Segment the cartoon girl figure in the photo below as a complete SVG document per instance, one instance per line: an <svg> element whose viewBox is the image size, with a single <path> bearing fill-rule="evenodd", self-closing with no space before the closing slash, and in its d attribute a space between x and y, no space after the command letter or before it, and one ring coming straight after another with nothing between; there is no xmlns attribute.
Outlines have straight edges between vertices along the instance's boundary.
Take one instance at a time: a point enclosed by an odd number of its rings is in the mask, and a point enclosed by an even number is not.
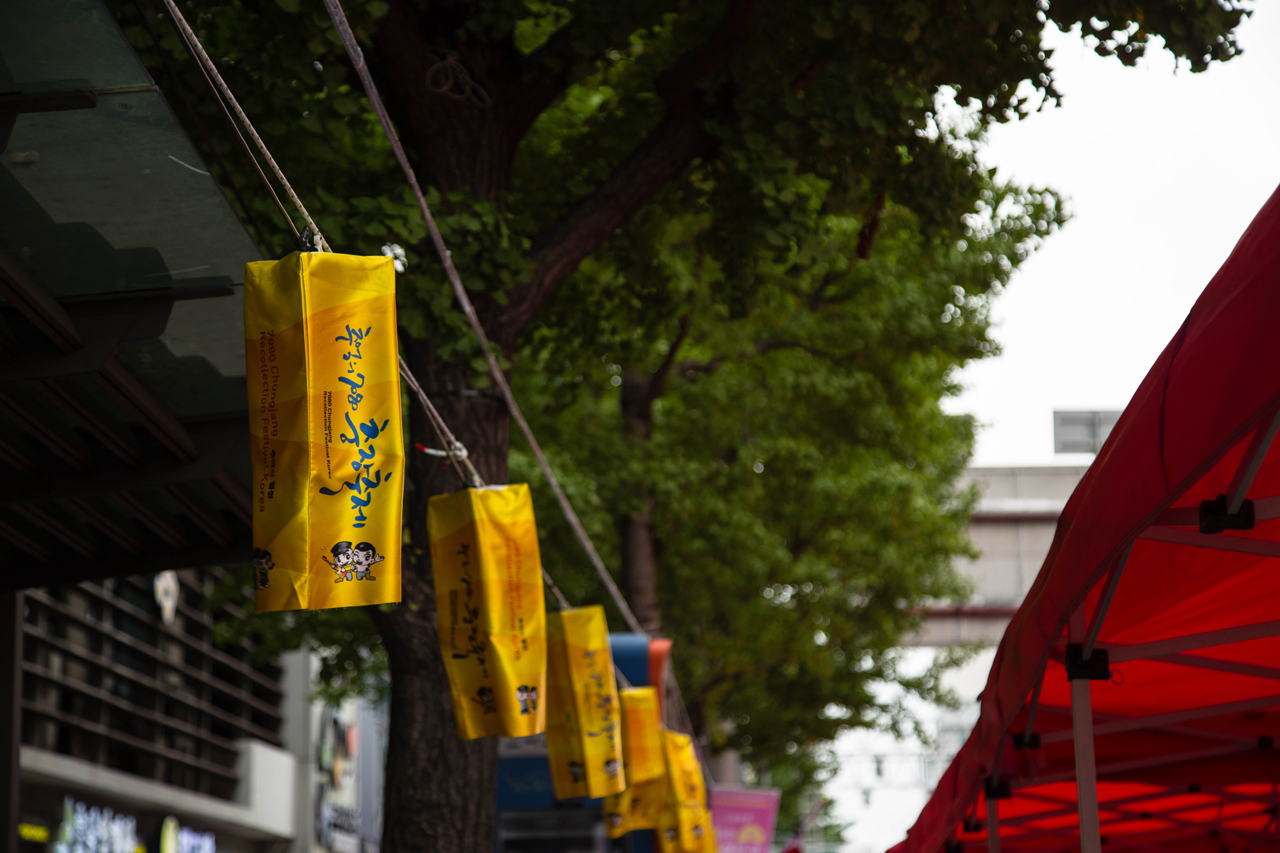
<svg viewBox="0 0 1280 853"><path fill-rule="evenodd" d="M522 685L517 688L517 697L520 707L519 713L523 715L537 714L539 692L536 686L530 686Z"/></svg>
<svg viewBox="0 0 1280 853"><path fill-rule="evenodd" d="M343 541L331 546L332 560L322 555L322 559L329 565L337 575L335 583L345 580L353 580L353 575L351 567L355 559L351 541Z"/></svg>
<svg viewBox="0 0 1280 853"><path fill-rule="evenodd" d="M352 558L356 580L377 580L370 572L372 565L385 559L383 555L378 555L375 546L367 542L362 542L355 545L352 554Z"/></svg>
<svg viewBox="0 0 1280 853"><path fill-rule="evenodd" d="M270 552L264 549L255 547L253 551L253 562L257 589L265 589L269 588L269 570L275 567Z"/></svg>

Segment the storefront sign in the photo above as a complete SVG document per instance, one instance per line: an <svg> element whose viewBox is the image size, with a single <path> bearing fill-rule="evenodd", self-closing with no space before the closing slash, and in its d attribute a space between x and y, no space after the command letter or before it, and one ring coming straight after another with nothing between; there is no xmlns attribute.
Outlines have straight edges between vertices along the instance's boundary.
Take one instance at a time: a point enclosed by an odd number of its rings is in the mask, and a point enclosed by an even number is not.
<svg viewBox="0 0 1280 853"><path fill-rule="evenodd" d="M53 847L54 853L139 853L142 849L138 843L136 818L114 813L111 808L90 807L68 795L64 800L63 815Z"/></svg>
<svg viewBox="0 0 1280 853"><path fill-rule="evenodd" d="M720 853L770 853L781 793L777 789L765 788L731 788L715 787L710 794L713 823Z"/></svg>
<svg viewBox="0 0 1280 853"><path fill-rule="evenodd" d="M213 832L202 832L186 827L180 826L177 817L169 816L163 822L160 835L159 853L216 853L216 840Z"/></svg>

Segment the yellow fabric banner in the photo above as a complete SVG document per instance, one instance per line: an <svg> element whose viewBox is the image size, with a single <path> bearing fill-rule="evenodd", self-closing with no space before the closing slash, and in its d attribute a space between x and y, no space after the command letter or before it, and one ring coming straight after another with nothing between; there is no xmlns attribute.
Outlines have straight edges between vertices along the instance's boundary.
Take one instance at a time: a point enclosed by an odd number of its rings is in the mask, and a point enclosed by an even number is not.
<svg viewBox="0 0 1280 853"><path fill-rule="evenodd" d="M657 834L660 853L684 853L680 840L678 809L674 800L669 790L667 790L660 816Z"/></svg>
<svg viewBox="0 0 1280 853"><path fill-rule="evenodd" d="M537 531L529 488L522 484L471 489L429 498L428 523L440 644L446 667L460 736L465 740L491 735L522 737L545 731L546 707L547 628Z"/></svg>
<svg viewBox="0 0 1280 853"><path fill-rule="evenodd" d="M602 797L620 792L626 787L623 759L618 696L604 611L599 605L554 612L547 615L549 646L547 747L556 799Z"/></svg>
<svg viewBox="0 0 1280 853"><path fill-rule="evenodd" d="M318 253L293 253L281 260L247 263L243 296L253 480L253 538L257 610L318 609L400 601L404 458L399 381L394 267L390 258Z"/></svg>
<svg viewBox="0 0 1280 853"><path fill-rule="evenodd" d="M663 732L667 760L670 801L675 812L680 849L685 853L711 853L715 849L707 800L705 783L700 763L697 758L691 736L669 731Z"/></svg>
<svg viewBox="0 0 1280 853"><path fill-rule="evenodd" d="M604 798L605 824L609 837L616 838L637 829L657 829L665 800L667 785L667 771L659 714L658 692L654 687L630 687L618 691L622 709L624 770L628 787L621 793Z"/></svg>

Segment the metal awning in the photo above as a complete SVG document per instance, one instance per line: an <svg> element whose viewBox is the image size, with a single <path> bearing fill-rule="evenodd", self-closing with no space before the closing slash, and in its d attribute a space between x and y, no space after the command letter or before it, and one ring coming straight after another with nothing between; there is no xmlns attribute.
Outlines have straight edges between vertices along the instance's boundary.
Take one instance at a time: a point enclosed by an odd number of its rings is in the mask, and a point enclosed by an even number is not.
<svg viewBox="0 0 1280 853"><path fill-rule="evenodd" d="M980 719L896 853L1148 850L1272 853L1280 849L1280 554L1280 363L1274 352L1280 309L1280 189L1264 206L1149 372L1064 509L1047 560L1001 641L982 697Z"/></svg>
<svg viewBox="0 0 1280 853"><path fill-rule="evenodd" d="M0 474L8 486L0 500L0 534L25 554L21 562L0 575L0 588L14 588L244 560L250 550L247 423L241 289L244 263L261 257L164 99L101 0L9 0L0 14L0 339Z"/></svg>

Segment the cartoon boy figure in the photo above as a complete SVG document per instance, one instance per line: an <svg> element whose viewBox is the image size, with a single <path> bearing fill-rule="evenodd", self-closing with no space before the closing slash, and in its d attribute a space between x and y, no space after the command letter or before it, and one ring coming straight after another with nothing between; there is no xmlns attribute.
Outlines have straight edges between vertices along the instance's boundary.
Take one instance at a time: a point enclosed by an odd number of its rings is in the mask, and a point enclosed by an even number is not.
<svg viewBox="0 0 1280 853"><path fill-rule="evenodd" d="M385 559L383 555L378 555L375 546L367 542L362 542L355 545L352 554L352 558L356 580L377 580L370 572L372 565Z"/></svg>
<svg viewBox="0 0 1280 853"><path fill-rule="evenodd" d="M257 583L256 588L261 590L269 588L269 570L275 567L270 552L264 549L255 547L253 551L253 562Z"/></svg>
<svg viewBox="0 0 1280 853"><path fill-rule="evenodd" d="M585 767L581 762L571 761L568 766L570 771L572 783L578 783L584 780L585 774Z"/></svg>
<svg viewBox="0 0 1280 853"><path fill-rule="evenodd" d="M617 778L619 769L617 760L613 759L607 759L604 764L605 773L607 778L612 779Z"/></svg>
<svg viewBox="0 0 1280 853"><path fill-rule="evenodd" d="M536 687L530 686L522 685L517 688L517 698L520 705L520 714L525 715L536 714L539 693Z"/></svg>
<svg viewBox="0 0 1280 853"><path fill-rule="evenodd" d="M484 714L496 713L496 704L494 694L491 688L481 685L472 701L480 705Z"/></svg>
<svg viewBox="0 0 1280 853"><path fill-rule="evenodd" d="M354 554L351 541L341 541L332 546L331 551L333 559L321 556L337 575L334 583L353 580L351 566L354 561Z"/></svg>

